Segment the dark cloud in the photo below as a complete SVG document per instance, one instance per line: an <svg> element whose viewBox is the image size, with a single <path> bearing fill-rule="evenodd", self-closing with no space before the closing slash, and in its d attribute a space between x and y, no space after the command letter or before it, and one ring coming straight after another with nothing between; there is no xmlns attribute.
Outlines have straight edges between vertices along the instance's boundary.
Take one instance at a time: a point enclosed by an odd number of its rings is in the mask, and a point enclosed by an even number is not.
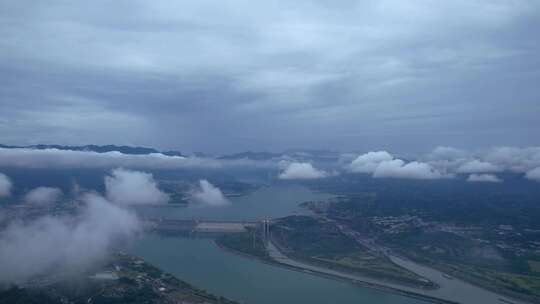
<svg viewBox="0 0 540 304"><path fill-rule="evenodd" d="M540 23L540 4L536 1L459 1L431 3L424 1L343 1L326 5L312 1L227 2L201 1L192 2L148 1L87 2L55 1L40 4L11 0L0 5L0 142L21 144L47 142L68 144L105 143L134 144L194 151L282 150L289 147L332 148L343 150L385 149L394 151L419 152L439 144L478 148L494 145L537 145L530 135L540 132L537 82L540 78L540 42L533 38Z"/></svg>

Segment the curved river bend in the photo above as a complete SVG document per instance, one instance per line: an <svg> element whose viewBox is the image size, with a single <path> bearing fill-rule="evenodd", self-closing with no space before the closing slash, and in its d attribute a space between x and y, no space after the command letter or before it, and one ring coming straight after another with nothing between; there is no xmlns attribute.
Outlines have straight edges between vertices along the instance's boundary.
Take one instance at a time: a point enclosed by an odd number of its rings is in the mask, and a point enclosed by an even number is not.
<svg viewBox="0 0 540 304"><path fill-rule="evenodd" d="M398 295L356 286L351 284L270 265L236 255L220 249L208 238L194 238L166 237L148 233L131 245L130 252L192 284L216 294L225 296L243 303L262 304L308 304L326 304L330 303L345 304L420 304L426 302ZM231 198L231 205L221 208L181 208L177 207L147 208L139 208L138 212L146 216L184 219L249 220L284 216L300 212L298 204L305 201L327 199L329 195L315 193L303 187L280 187L275 186L260 189L246 196Z"/></svg>

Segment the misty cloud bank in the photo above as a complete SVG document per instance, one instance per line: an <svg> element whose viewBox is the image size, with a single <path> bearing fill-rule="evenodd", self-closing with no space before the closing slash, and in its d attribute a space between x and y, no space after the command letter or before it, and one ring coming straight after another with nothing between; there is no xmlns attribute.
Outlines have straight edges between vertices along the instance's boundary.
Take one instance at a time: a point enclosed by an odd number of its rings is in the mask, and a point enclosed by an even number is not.
<svg viewBox="0 0 540 304"><path fill-rule="evenodd" d="M536 168L527 172L526 175L527 178L533 180L540 181L540 167Z"/></svg>
<svg viewBox="0 0 540 304"><path fill-rule="evenodd" d="M387 177L402 178L425 179L452 178L460 174L469 174L468 181L480 181L503 182L494 173L510 172L523 174L528 179L540 181L540 147L519 148L515 147L497 147L480 151L468 151L450 147L441 146L436 148L430 153L416 158L416 160L408 163L398 158L394 158L388 151L369 152L358 156L345 166L346 171L357 173L368 173L375 177Z"/></svg>
<svg viewBox="0 0 540 304"><path fill-rule="evenodd" d="M503 181L495 175L493 174L471 174L467 179L468 182L484 182L499 183Z"/></svg>
<svg viewBox="0 0 540 304"><path fill-rule="evenodd" d="M103 259L114 246L128 240L143 228L141 223L133 212L125 209L125 205L148 203L158 203L164 200L163 192L158 191L151 175L141 172L118 169L112 171L110 176L106 176L107 192L107 198L95 192L87 192L79 194L71 203L77 206L77 215L62 217L44 216L29 222L11 222L6 229L0 232L0 283L13 283L22 282L42 274L59 274L82 270ZM26 194L25 201L32 203L47 203L62 193L53 188L39 187Z"/></svg>
<svg viewBox="0 0 540 304"><path fill-rule="evenodd" d="M337 153L333 169L357 173L370 174L374 177L382 177L424 179L450 178L456 175L511 172L520 173L532 180L538 180L533 170L540 167L540 147L497 147L476 151L468 151L446 146L441 146L426 154L402 157L398 157L387 151L373 151L362 154L343 153L341 159ZM278 179L312 179L332 176L338 173L317 169L317 159L297 158L293 155L284 154L280 157L266 160L240 159L226 159L168 156L158 153L146 155L132 155L115 152L100 153L85 151L71 151L52 149L37 150L33 149L0 149L0 167L31 168L100 168L109 169L121 167L125 168L150 170L165 169L179 170L186 169L204 169L255 168L271 170L279 169ZM9 193L9 182L5 177L0 179L0 195Z"/></svg>
<svg viewBox="0 0 540 304"><path fill-rule="evenodd" d="M12 184L10 180L5 174L1 173L0 174L0 198L3 197L9 196L11 193Z"/></svg>
<svg viewBox="0 0 540 304"><path fill-rule="evenodd" d="M499 172L503 170L501 168L490 163L477 160L472 160L460 166L456 171L459 173L473 173L494 172Z"/></svg>
<svg viewBox="0 0 540 304"><path fill-rule="evenodd" d="M228 199L224 196L220 189L212 184L206 180L200 180L198 186L190 193L192 201L199 204L209 206L221 206L226 205L230 203Z"/></svg>
<svg viewBox="0 0 540 304"><path fill-rule="evenodd" d="M27 203L37 205L48 205L54 203L58 201L62 198L63 194L62 190L57 188L47 187L38 187L30 191L25 195L24 200Z"/></svg>
<svg viewBox="0 0 540 304"><path fill-rule="evenodd" d="M406 164L403 160L399 159L394 160L381 162L377 167L373 173L373 177L378 178L400 178L423 179L432 179L447 178L448 176L443 175L427 163L418 162L414 161Z"/></svg>
<svg viewBox="0 0 540 304"><path fill-rule="evenodd" d="M12 149L0 148L0 167L35 168L102 168L107 169L119 167L142 169L173 169L196 168L213 168L246 167L271 167L275 165L272 162L254 161L246 159L228 160L221 160L209 158L170 156L159 153L155 153L143 155L124 154L116 151L101 153L89 151L78 151L51 149L39 149L18 148Z"/></svg>
<svg viewBox="0 0 540 304"><path fill-rule="evenodd" d="M111 175L105 177L106 197L112 202L122 205L160 204L168 202L169 196L158 188L152 174L143 172L123 169L119 168L111 171Z"/></svg>
<svg viewBox="0 0 540 304"><path fill-rule="evenodd" d="M423 179L435 179L448 177L435 169L430 164L416 161L407 163L400 159L395 159L391 154L386 151L378 151L376 152L370 152L361 155L352 161L348 168L351 172L360 173L371 173L374 178L400 178Z"/></svg>
<svg viewBox="0 0 540 304"><path fill-rule="evenodd" d="M111 246L118 241L131 237L134 233L140 229L140 224L135 215L113 204L97 194L86 194L79 198L83 206L77 218L61 218L45 216L26 224L18 223L12 224L0 234L0 282L6 283L13 282L21 282L41 274L60 273L81 270L104 258Z"/></svg>
<svg viewBox="0 0 540 304"><path fill-rule="evenodd" d="M284 164L284 170L279 174L278 178L286 180L289 179L314 179L323 178L329 176L327 172L317 169L310 163L291 162L291 163Z"/></svg>

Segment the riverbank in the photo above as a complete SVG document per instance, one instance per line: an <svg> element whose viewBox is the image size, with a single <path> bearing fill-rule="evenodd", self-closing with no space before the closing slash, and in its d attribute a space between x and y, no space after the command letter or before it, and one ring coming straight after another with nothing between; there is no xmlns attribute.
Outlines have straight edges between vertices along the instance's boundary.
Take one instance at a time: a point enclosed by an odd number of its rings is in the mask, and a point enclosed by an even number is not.
<svg viewBox="0 0 540 304"><path fill-rule="evenodd" d="M502 302L508 304L517 304L517 302L534 303L540 303L537 299L533 297L499 288L495 285L491 285L487 282L476 277L454 266L446 265L432 262L420 261L411 256L407 256L401 253L399 256L400 259L407 259L415 263L421 263L443 273L449 274L446 278L458 279L480 288L487 290L491 292L500 294L502 296L510 298L508 299L498 299ZM399 257L394 252L394 257Z"/></svg>
<svg viewBox="0 0 540 304"><path fill-rule="evenodd" d="M286 269L308 274L314 275L339 281L349 283L355 286L377 290L387 293L391 293L415 299L437 304L459 304L459 302L451 301L420 294L385 285L384 282L376 283L363 280L360 277L356 278L347 277L347 274L340 275L327 272L321 271L306 267L302 267L281 262L271 258L268 259L252 255L230 248L229 248L215 240L212 243L222 250L234 254L269 265L274 266L281 267Z"/></svg>

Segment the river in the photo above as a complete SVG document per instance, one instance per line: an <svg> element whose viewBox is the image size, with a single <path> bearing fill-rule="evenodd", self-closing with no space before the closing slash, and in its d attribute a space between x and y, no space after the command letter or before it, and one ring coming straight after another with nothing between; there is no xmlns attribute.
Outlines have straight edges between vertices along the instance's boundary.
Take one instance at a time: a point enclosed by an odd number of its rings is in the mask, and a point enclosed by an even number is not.
<svg viewBox="0 0 540 304"><path fill-rule="evenodd" d="M326 304L330 303L345 304L419 304L425 302L391 293L355 286L351 284L309 274L269 265L222 250L214 245L211 238L198 238L166 237L154 234L147 234L139 238L130 248L130 252L192 284L216 294L225 296L243 303L262 304L304 304ZM305 188L293 186L273 186L260 189L245 196L231 198L231 204L223 207L192 207L188 208L174 207L153 207L139 208L138 212L146 216L183 219L250 220L284 216L301 212L297 205L303 201L327 199L329 195L313 192Z"/></svg>

